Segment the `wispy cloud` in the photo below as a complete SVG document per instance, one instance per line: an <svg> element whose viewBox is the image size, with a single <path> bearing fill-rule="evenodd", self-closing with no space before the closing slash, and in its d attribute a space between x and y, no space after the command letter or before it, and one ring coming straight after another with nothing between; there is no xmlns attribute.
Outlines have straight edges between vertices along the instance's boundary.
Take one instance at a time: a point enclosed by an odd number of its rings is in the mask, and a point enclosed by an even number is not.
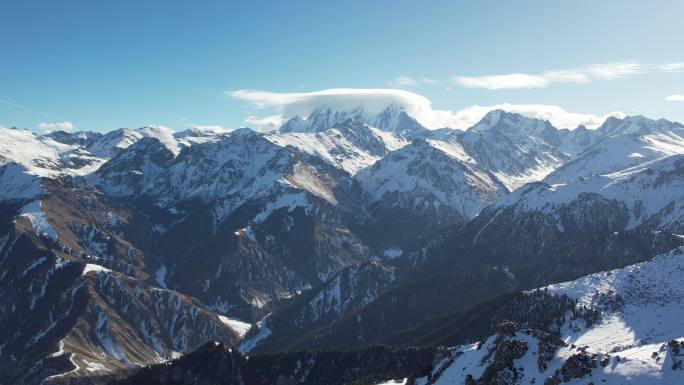
<svg viewBox="0 0 684 385"><path fill-rule="evenodd" d="M504 89L544 88L550 84L550 80L541 75L534 75L519 73L513 73L515 74L496 75L473 77L458 77L454 80L459 85L470 88L481 88L493 90Z"/></svg>
<svg viewBox="0 0 684 385"><path fill-rule="evenodd" d="M660 70L666 72L684 72L684 62L681 62L677 63L671 63L658 66Z"/></svg>
<svg viewBox="0 0 684 385"><path fill-rule="evenodd" d="M61 122L42 122L37 125L38 128L45 133L49 133L57 130L70 131L74 130L74 125L68 121L63 121Z"/></svg>
<svg viewBox="0 0 684 385"><path fill-rule="evenodd" d="M555 83L574 83L581 84L599 80L611 80L629 77L648 72L684 72L684 63L672 63L656 65L647 65L637 61L619 62L589 65L583 68L550 70L537 74L518 73L480 76L457 76L452 80L458 85L470 88L480 88L492 90L542 88L547 87Z"/></svg>
<svg viewBox="0 0 684 385"><path fill-rule="evenodd" d="M23 110L29 112L46 117L48 115L44 113L36 110L32 108L21 105L7 100L1 99L0 98L0 103L3 104L10 106L17 109Z"/></svg>
<svg viewBox="0 0 684 385"><path fill-rule="evenodd" d="M446 127L458 129L467 129L479 121L490 111L500 109L520 114L529 117L548 120L555 126L561 128L573 128L582 125L592 128L601 125L608 116L623 117L623 113L618 111L603 115L570 112L556 105L523 105L506 103L489 106L472 106L459 110L442 110L434 109L430 100L425 97L409 91L393 89L329 89L306 93L280 93L252 90L240 90L226 93L232 98L249 102L251 106L262 108L270 107L276 109L277 114L266 116L251 114L244 120L247 124L262 131L270 131L278 128L288 119L296 115L306 117L317 108L330 108L334 110L349 110L361 107L368 113L377 113L389 105L401 106L422 124L431 129Z"/></svg>
<svg viewBox="0 0 684 385"><path fill-rule="evenodd" d="M628 77L645 72L649 70L648 66L642 64L636 61L629 61L625 62L621 62L604 64L596 64L588 66L586 69L587 74L593 79L602 80L608 80Z"/></svg>
<svg viewBox="0 0 684 385"><path fill-rule="evenodd" d="M666 101L677 102L684 102L684 95L674 94L676 95L671 95L665 98Z"/></svg>
<svg viewBox="0 0 684 385"><path fill-rule="evenodd" d="M417 85L418 83L414 78L407 76L401 75L388 82L388 84L393 85L404 86L409 87Z"/></svg>
<svg viewBox="0 0 684 385"><path fill-rule="evenodd" d="M429 77L420 77L416 78L404 75L401 75L387 82L389 86L402 88L415 87L423 85L436 85L440 83L438 81Z"/></svg>

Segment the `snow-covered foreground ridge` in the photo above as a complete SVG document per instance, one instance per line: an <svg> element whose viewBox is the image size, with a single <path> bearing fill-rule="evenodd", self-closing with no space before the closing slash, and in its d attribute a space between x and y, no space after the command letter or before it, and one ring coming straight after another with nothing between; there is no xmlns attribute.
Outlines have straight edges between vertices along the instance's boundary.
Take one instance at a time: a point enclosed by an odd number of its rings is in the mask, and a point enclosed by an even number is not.
<svg viewBox="0 0 684 385"><path fill-rule="evenodd" d="M577 300L579 306L588 306L600 310L600 320L589 326L585 321L568 319L561 329L560 336L532 330L523 330L511 324L501 326L499 332L480 343L454 347L449 355L437 364L431 375L417 380L416 384L588 384L684 384L684 322L684 249L679 249L645 262L610 271L593 274L568 282L551 285L542 289L556 295L565 294Z"/></svg>

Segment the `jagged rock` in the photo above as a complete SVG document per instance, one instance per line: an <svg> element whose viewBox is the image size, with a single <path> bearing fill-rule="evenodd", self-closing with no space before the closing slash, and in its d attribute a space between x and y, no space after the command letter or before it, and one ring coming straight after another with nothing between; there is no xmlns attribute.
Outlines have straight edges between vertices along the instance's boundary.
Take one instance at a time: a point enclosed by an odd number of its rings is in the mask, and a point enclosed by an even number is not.
<svg viewBox="0 0 684 385"><path fill-rule="evenodd" d="M511 322L504 322L497 325L497 333L503 335L509 336L513 336L515 333L517 329L517 325L515 323Z"/></svg>
<svg viewBox="0 0 684 385"><path fill-rule="evenodd" d="M519 376L518 370L514 364L514 360L523 357L529 348L525 340L514 338L515 334L511 335L499 334L496 338L491 349L483 359L485 362L493 353L493 359L484 371L482 375L475 383L481 385L502 385L513 384ZM504 329L509 330L510 325L506 325Z"/></svg>
<svg viewBox="0 0 684 385"><path fill-rule="evenodd" d="M563 381L567 382L572 379L581 378L591 373L592 369L597 368L597 361L589 354L583 352L572 355L568 358L560 369L560 373Z"/></svg>
<svg viewBox="0 0 684 385"><path fill-rule="evenodd" d="M668 344L668 347L670 351L671 356L672 364L671 366L672 370L684 370L684 361L683 359L684 355L682 351L684 348L684 341L671 340Z"/></svg>
<svg viewBox="0 0 684 385"><path fill-rule="evenodd" d="M539 340L537 364L540 372L544 372L548 367L548 362L552 360L559 348L567 345L558 336L548 333L536 330L528 330L527 333L535 336Z"/></svg>

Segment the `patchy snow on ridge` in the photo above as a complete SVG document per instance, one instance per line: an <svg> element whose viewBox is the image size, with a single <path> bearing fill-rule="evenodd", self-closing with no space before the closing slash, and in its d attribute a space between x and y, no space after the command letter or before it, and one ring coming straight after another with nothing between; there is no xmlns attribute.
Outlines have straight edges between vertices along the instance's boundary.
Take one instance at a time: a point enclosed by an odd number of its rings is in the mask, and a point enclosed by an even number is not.
<svg viewBox="0 0 684 385"><path fill-rule="evenodd" d="M403 255L403 251L401 248L394 246L396 247L391 247L387 248L383 251L383 255L387 258L393 259L394 258L401 257L399 256Z"/></svg>
<svg viewBox="0 0 684 385"><path fill-rule="evenodd" d="M180 153L180 146L178 140L175 138L174 133L170 128L163 126L146 126L139 129L138 130L143 137L152 137L157 139L170 151L176 156Z"/></svg>
<svg viewBox="0 0 684 385"><path fill-rule="evenodd" d="M518 211L540 211L553 214L560 206L569 204L581 194L594 193L624 204L630 215L629 229L635 227L656 215L660 215L658 220L661 227L676 229L682 226L684 217L684 203L681 198L681 191L684 191L684 155L672 155L641 164L627 169L609 174L592 176L588 178L576 179L570 182L550 185L543 183L532 184L519 189L499 201L492 207L497 208L514 205Z"/></svg>
<svg viewBox="0 0 684 385"><path fill-rule="evenodd" d="M242 342L238 348L239 351L243 353L248 352L254 349L260 342L269 337L272 333L271 329L267 326L268 320L272 313L270 313L261 320L256 323L256 325L258 332L250 337L242 341Z"/></svg>
<svg viewBox="0 0 684 385"><path fill-rule="evenodd" d="M3 165L0 162L0 185L3 187L0 190L0 200L7 200L11 201L15 200L34 199L38 197L43 191L40 178L31 174L29 169L22 165L15 163L10 163Z"/></svg>
<svg viewBox="0 0 684 385"><path fill-rule="evenodd" d="M130 129L124 128L111 131L89 144L86 149L94 155L104 159L110 159L118 152L129 147L141 139L147 137L157 138L165 147L175 155L178 155L180 151L180 144L174 135L174 133L170 128L162 126L145 126L137 129Z"/></svg>
<svg viewBox="0 0 684 385"><path fill-rule="evenodd" d="M457 211L465 218L473 218L487 205L504 195L508 191L495 178L473 162L455 145L450 145L433 141L416 140L409 145L392 152L372 166L360 171L355 178L375 202L385 200L387 196L398 195L411 198L408 203L417 207L429 208L437 210L443 207L449 207Z"/></svg>
<svg viewBox="0 0 684 385"><path fill-rule="evenodd" d="M100 265L88 263L84 268L82 275L85 275L90 272L103 273L110 273L113 271Z"/></svg>
<svg viewBox="0 0 684 385"><path fill-rule="evenodd" d="M275 201L267 203L263 208L251 221L254 223L260 223L267 219L273 211L283 208L286 208L289 212L299 207L309 208L310 204L307 199L305 194L302 192L297 193L290 193L279 196Z"/></svg>
<svg viewBox="0 0 684 385"><path fill-rule="evenodd" d="M24 217L28 219L33 228L36 235L50 238L54 241L58 241L58 235L55 229L50 224L46 215L42 209L40 200L36 200L22 207L20 211L20 217Z"/></svg>
<svg viewBox="0 0 684 385"><path fill-rule="evenodd" d="M180 132L174 133L174 136L180 145L187 147L197 144L212 142L217 141L230 134L233 130L231 129L218 126L196 126Z"/></svg>
<svg viewBox="0 0 684 385"><path fill-rule="evenodd" d="M336 205L337 201L329 186L324 181L320 179L316 170L301 163L297 163L293 167L294 171L292 174L285 177L288 183L293 186L307 191L318 197L327 201L332 205Z"/></svg>
<svg viewBox="0 0 684 385"><path fill-rule="evenodd" d="M65 152L74 148L73 146L66 145L44 137L39 137L33 133L27 130L11 129L0 127L0 162L4 158L11 160L25 167L28 173L38 176L47 177L51 177L57 175L62 167L60 157L60 153Z"/></svg>
<svg viewBox="0 0 684 385"><path fill-rule="evenodd" d="M248 323L227 317L228 316L218 315L219 320L223 323L228 326L239 335L240 338L243 338L251 328L253 326L249 323Z"/></svg>
<svg viewBox="0 0 684 385"><path fill-rule="evenodd" d="M432 146L447 154L456 159L462 162L477 163L466 151L460 143L454 141L432 140L429 139L425 141Z"/></svg>
<svg viewBox="0 0 684 385"><path fill-rule="evenodd" d="M353 175L361 169L373 164L388 152L398 149L408 144L406 140L392 133L387 132L365 125L353 122L346 122L342 128L333 128L320 132L275 132L265 135L267 139L281 146L291 146L309 154L318 156L327 162Z"/></svg>
<svg viewBox="0 0 684 385"><path fill-rule="evenodd" d="M553 171L545 179L545 183L568 183L578 179L616 172L667 156L684 154L684 137L680 136L684 133L684 129L677 132L670 131L650 133L638 136L634 134L630 135L614 135L605 138L589 148L576 158Z"/></svg>

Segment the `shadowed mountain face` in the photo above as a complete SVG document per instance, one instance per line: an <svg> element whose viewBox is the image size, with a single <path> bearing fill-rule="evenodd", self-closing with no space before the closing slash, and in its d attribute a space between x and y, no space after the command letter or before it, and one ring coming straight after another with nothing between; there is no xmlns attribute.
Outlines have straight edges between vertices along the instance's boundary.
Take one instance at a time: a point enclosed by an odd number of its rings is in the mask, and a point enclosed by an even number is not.
<svg viewBox="0 0 684 385"><path fill-rule="evenodd" d="M684 375L681 370L682 328L680 324L682 297L681 274L684 270L682 250L678 249L645 262L522 293L505 294L455 313L436 318L420 326L389 337L384 341L402 346L420 344L423 348L377 346L359 350L286 352L265 354L252 353L246 361L240 354L217 345L209 345L170 364L158 365L140 370L118 384L160 383L188 384L195 383L220 383L230 378L239 383L271 383L275 377L279 383L334 383L341 378L346 383L510 384L523 383L628 383L635 377L644 384L680 383ZM316 373L324 367L328 378Z"/></svg>
<svg viewBox="0 0 684 385"><path fill-rule="evenodd" d="M23 130L0 128L0 330L1 375L19 384L109 378L142 365L165 362L211 341L258 352L311 348L348 349L384 342L401 345L404 338L420 344L441 340L424 325L458 330L445 333L444 340L455 344L486 336L508 312L493 314L492 306L513 293L643 261L680 246L684 229L683 183L684 130L680 124L640 117L608 120L600 129L558 130L547 122L495 110L467 131L426 130L401 108L389 106L378 114L320 109L308 117L292 118L281 130L265 134L248 130L190 130L179 133L156 127L122 129L103 134L58 132L41 137ZM386 372L406 377L419 368L402 365L368 369L360 379ZM236 352L220 349L238 362L232 371L244 374L258 369ZM373 357L383 361L404 351L390 350ZM349 366L340 369L340 378L350 379ZM487 327L476 328L472 319L482 320ZM452 319L464 321L460 330Z"/></svg>
<svg viewBox="0 0 684 385"><path fill-rule="evenodd" d="M266 354L255 354L248 357L221 344L209 343L191 354L174 362L173 366L167 366L168 370L160 366L139 371L128 379L112 383L121 385L154 384L216 384L220 383L265 384L291 383L314 384L342 383L357 384L372 383L380 380L428 373L434 364L439 349L429 347L423 348L393 348L382 346L352 351L338 352L314 352L308 351Z"/></svg>

